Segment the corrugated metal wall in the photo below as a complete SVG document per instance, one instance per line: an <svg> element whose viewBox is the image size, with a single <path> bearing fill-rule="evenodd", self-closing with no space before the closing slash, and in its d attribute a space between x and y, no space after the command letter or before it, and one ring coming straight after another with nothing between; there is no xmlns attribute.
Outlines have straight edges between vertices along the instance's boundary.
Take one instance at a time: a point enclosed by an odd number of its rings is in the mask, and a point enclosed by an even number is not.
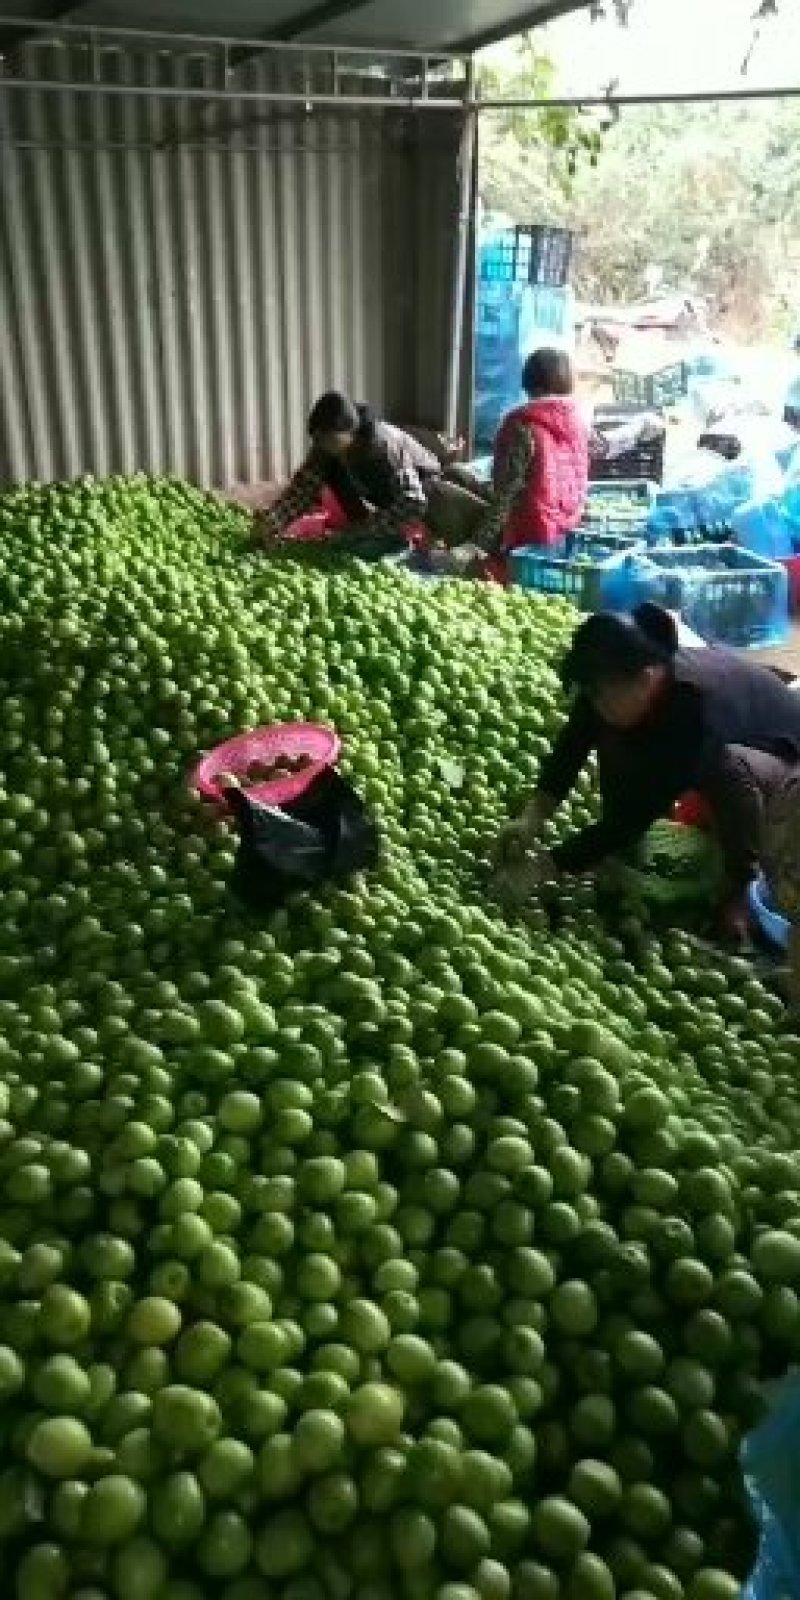
<svg viewBox="0 0 800 1600"><path fill-rule="evenodd" d="M263 108L235 100L211 107L159 98L4 90L0 90L0 480L11 481L130 470L173 471L210 485L282 476L304 449L304 419L316 392L339 386L401 420L442 421L457 208L458 118L436 113L413 117L382 111L304 113L303 108ZM126 82L218 81L214 62L131 56L102 57L102 72ZM27 51L26 76L86 76L86 54ZM247 87L276 87L260 66L247 68Z"/></svg>

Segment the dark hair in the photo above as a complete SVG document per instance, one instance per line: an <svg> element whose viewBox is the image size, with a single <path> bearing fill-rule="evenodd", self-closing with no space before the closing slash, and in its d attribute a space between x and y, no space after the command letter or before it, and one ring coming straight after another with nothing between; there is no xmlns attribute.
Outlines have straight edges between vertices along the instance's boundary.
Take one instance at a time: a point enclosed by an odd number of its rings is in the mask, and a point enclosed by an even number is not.
<svg viewBox="0 0 800 1600"><path fill-rule="evenodd" d="M573 393L574 383L573 367L569 356L565 351L552 347L542 347L530 354L524 363L522 375L522 385L525 392L531 398L539 396L568 396Z"/></svg>
<svg viewBox="0 0 800 1600"><path fill-rule="evenodd" d="M360 420L358 409L347 396L337 391L330 391L321 396L315 403L308 420L308 431L311 436L328 433L354 433L358 431Z"/></svg>
<svg viewBox="0 0 800 1600"><path fill-rule="evenodd" d="M576 631L561 670L562 682L567 689L590 690L609 683L633 680L650 666L670 666L678 645L677 627L670 614L655 604L645 602L630 616L609 612L601 612L588 617Z"/></svg>

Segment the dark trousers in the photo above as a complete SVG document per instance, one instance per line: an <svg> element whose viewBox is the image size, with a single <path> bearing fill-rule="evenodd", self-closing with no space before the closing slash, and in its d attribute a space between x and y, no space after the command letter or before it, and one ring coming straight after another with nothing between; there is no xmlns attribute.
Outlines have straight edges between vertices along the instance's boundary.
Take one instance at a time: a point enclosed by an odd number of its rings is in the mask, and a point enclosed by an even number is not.
<svg viewBox="0 0 800 1600"><path fill-rule="evenodd" d="M793 768L792 763L748 747L731 745L723 748L696 788L712 813L714 827L724 858L729 891L739 892L758 872L763 856L766 813L771 801L780 791ZM634 782L634 774L628 774L616 759L600 758L598 774L603 810L612 815L627 782Z"/></svg>
<svg viewBox="0 0 800 1600"><path fill-rule="evenodd" d="M766 814L771 801L781 790L794 764L775 756L743 746L732 745L726 747L720 760L709 773L702 792L713 814L716 831L723 853L731 886L738 889L756 875L763 857Z"/></svg>

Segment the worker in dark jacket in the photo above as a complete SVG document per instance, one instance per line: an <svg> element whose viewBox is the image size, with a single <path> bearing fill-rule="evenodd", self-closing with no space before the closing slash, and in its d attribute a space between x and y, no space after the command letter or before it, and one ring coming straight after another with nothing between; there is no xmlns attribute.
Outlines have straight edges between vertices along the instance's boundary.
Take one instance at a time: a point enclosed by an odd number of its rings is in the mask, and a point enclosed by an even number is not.
<svg viewBox="0 0 800 1600"><path fill-rule="evenodd" d="M669 815L676 801L689 792L700 793L711 812L726 864L726 900L723 921L729 933L742 934L747 926L745 889L758 869L765 809L777 787L800 758L800 697L767 669L718 648L679 650L674 619L657 606L645 605L630 618L604 612L588 618L576 632L562 669L563 684L574 696L570 717L540 769L537 790L521 815L501 832L497 853L512 886L508 861L524 857L526 870L517 877L517 891L553 874L586 872L635 845L657 819ZM549 854L538 852L542 827L566 797L592 754L596 754L601 802L600 820L569 837Z"/></svg>
<svg viewBox="0 0 800 1600"><path fill-rule="evenodd" d="M344 394L333 391L322 396L313 407L307 424L312 448L280 498L257 519L257 532L267 542L284 534L295 521L319 507L325 488L332 493L346 516L354 548L378 553L383 549L402 548L407 530L423 524L435 536L458 542L486 509L484 502L466 488L444 480L441 462L409 433L374 416L367 407L354 405Z"/></svg>

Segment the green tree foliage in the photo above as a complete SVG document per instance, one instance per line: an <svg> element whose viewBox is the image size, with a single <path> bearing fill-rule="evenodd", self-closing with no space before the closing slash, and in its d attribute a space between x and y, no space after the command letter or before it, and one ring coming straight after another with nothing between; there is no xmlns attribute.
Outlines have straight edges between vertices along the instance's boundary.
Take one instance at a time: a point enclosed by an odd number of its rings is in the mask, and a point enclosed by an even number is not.
<svg viewBox="0 0 800 1600"><path fill-rule="evenodd" d="M520 222L547 220L572 226L577 233L576 288L591 299L625 299L644 293L647 268L660 266L667 281L707 297L716 316L743 333L783 332L800 311L800 106L795 100L744 104L660 106L626 110L599 135L597 125L574 111L484 113L482 132L482 193L486 205ZM555 72L528 41L505 75L495 68L491 94L522 96L524 80L530 94L547 95Z"/></svg>

